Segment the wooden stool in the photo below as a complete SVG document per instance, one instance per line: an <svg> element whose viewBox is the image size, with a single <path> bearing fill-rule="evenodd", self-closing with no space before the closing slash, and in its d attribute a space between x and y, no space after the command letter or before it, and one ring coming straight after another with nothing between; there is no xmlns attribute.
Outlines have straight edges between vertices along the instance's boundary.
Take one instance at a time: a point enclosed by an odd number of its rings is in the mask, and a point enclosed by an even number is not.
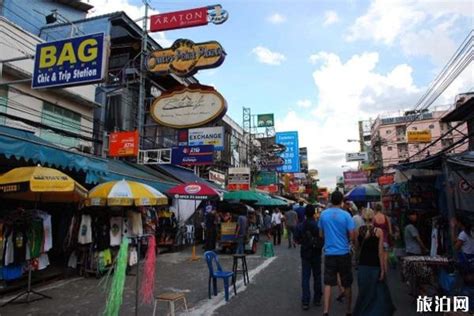
<svg viewBox="0 0 474 316"><path fill-rule="evenodd" d="M249 279L248 270L246 259L246 255L238 254L234 254L233 257L233 266L232 270L234 274L233 277L234 284L237 277L237 273L242 273L244 281L244 285L248 285L246 284L249 283ZM239 258L241 261L241 265L242 269L238 269L238 263Z"/></svg>
<svg viewBox="0 0 474 316"><path fill-rule="evenodd" d="M185 311L188 312L187 303L184 293L174 292L169 292L158 295L156 298L155 296L153 314L154 316L156 312L157 303L161 301L162 302L168 302L169 304L170 310L170 314L171 316L175 316L175 302L181 300L183 301L184 305Z"/></svg>

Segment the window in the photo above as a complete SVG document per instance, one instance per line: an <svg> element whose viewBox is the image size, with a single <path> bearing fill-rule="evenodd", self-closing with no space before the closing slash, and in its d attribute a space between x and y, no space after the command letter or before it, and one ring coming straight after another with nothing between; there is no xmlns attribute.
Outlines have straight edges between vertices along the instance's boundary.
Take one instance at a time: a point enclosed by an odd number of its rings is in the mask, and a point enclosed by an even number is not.
<svg viewBox="0 0 474 316"><path fill-rule="evenodd" d="M42 120L42 124L59 129L79 134L81 133L81 115L70 110L45 102L43 103ZM41 138L51 142L68 148L71 147L77 147L79 144L79 139L62 135L54 132L48 129L42 129L40 135Z"/></svg>
<svg viewBox="0 0 474 316"><path fill-rule="evenodd" d="M386 134L391 134L392 132L392 130L386 130Z"/></svg>
<svg viewBox="0 0 474 316"><path fill-rule="evenodd" d="M392 146L388 146L387 149L387 151L392 151Z"/></svg>
<svg viewBox="0 0 474 316"><path fill-rule="evenodd" d="M406 131L406 126L402 125L400 126L396 126L396 132L397 136L401 136L405 137Z"/></svg>
<svg viewBox="0 0 474 316"><path fill-rule="evenodd" d="M5 113L7 112L8 100L8 86L0 86L0 113ZM5 124L6 118L5 116L0 115L0 124Z"/></svg>
<svg viewBox="0 0 474 316"><path fill-rule="evenodd" d="M445 138L447 139L442 139L441 142L443 148L450 146L453 144L453 139L451 138Z"/></svg>
<svg viewBox="0 0 474 316"><path fill-rule="evenodd" d="M432 123L430 126L429 124L429 129L434 129L434 125Z"/></svg>

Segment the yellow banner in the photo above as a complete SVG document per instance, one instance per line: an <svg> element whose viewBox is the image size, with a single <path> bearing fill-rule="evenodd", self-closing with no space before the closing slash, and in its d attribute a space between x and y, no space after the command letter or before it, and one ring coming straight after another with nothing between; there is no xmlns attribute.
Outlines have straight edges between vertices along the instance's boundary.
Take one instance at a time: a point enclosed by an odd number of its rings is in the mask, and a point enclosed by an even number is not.
<svg viewBox="0 0 474 316"><path fill-rule="evenodd" d="M425 130L421 131L408 131L407 134L407 142L410 143L427 143L431 142L432 137L431 132L430 130Z"/></svg>

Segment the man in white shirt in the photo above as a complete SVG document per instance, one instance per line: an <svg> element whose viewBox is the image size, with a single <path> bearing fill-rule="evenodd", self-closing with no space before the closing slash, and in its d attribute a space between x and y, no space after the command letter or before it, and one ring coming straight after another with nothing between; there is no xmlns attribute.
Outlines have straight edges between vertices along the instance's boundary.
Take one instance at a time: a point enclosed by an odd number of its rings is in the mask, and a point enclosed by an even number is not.
<svg viewBox="0 0 474 316"><path fill-rule="evenodd" d="M279 245L281 244L282 226L282 215L281 211L277 208L273 211L272 218L272 223L273 233L274 245Z"/></svg>

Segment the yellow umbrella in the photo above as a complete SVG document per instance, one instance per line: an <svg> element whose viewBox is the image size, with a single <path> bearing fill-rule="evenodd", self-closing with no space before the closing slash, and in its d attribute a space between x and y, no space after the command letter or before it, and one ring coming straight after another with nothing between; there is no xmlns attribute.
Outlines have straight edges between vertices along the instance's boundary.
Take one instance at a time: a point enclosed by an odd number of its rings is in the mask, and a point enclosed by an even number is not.
<svg viewBox="0 0 474 316"><path fill-rule="evenodd" d="M133 206L131 205L139 206L168 205L168 198L162 193L150 186L139 182L123 180L119 181L113 181L104 183L97 186L90 190L86 203L87 206Z"/></svg>
<svg viewBox="0 0 474 316"><path fill-rule="evenodd" d="M39 166L33 167L21 167L13 169L5 173L0 176L0 195L4 198L27 200L31 201L52 202L75 202L79 201L87 196L87 190L73 179L67 175L58 170Z"/></svg>

